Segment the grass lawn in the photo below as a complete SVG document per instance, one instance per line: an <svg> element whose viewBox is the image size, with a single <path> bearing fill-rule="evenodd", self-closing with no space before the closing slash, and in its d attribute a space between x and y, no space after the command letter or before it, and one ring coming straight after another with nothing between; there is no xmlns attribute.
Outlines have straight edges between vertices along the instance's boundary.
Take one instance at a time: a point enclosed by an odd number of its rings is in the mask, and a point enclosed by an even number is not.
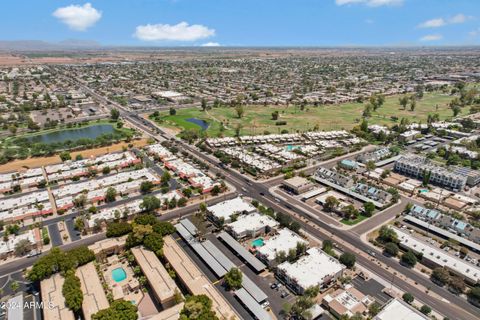
<svg viewBox="0 0 480 320"><path fill-rule="evenodd" d="M172 128L183 129L196 129L200 130L200 126L187 121L188 118L195 118L207 121L210 125L206 132L209 137L219 136L222 121L225 127L224 136L234 136L236 126L241 125L241 135L247 135L262 134L267 131L271 133L280 133L284 128L290 132L301 132L313 129L317 126L319 130L331 130L350 129L360 122L365 104L352 102L338 105L330 105L317 107L309 106L302 111L297 107L293 106L246 106L244 115L240 120L236 115L235 109L226 107L216 108L203 112L198 108L178 109L176 115L172 116L167 112L161 113L161 125ZM374 113L369 120L370 124L394 125L396 122L392 120L391 116L408 118L412 121L426 121L428 115L438 113L442 121L453 116L448 104L454 97L437 92L432 93L425 93L423 99L418 100L415 111L403 110L398 103L399 96L386 97L384 105ZM287 121L287 125L277 126L271 116L274 111L278 111L280 115L278 120Z"/></svg>
<svg viewBox="0 0 480 320"><path fill-rule="evenodd" d="M356 219L352 220L346 220L344 219L340 220L340 222L346 225L353 226L351 225L355 225L368 218L368 217L362 215L358 215Z"/></svg>

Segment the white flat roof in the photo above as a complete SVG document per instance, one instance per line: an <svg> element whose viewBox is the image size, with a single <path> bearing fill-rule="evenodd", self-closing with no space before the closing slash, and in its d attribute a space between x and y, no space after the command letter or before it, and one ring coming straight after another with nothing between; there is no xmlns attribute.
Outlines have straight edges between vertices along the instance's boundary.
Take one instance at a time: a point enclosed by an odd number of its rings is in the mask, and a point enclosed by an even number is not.
<svg viewBox="0 0 480 320"><path fill-rule="evenodd" d="M257 249L258 252L269 260L275 259L278 252L284 251L287 255L290 249L296 249L297 243L303 243L307 244L307 242L296 233L287 229L280 229L277 235L267 240L265 240L265 244Z"/></svg>
<svg viewBox="0 0 480 320"><path fill-rule="evenodd" d="M279 223L269 216L265 215L261 215L261 214L257 212L252 213L247 215L243 215L238 218L238 220L227 225L236 233L241 234L249 230L258 230L264 227L268 226L273 228L279 225Z"/></svg>
<svg viewBox="0 0 480 320"><path fill-rule="evenodd" d="M397 234L401 245L405 246L415 251L423 254L423 258L427 259L441 266L446 267L475 282L480 281L480 269L474 265L452 256L440 249L429 245L428 244L397 228L393 228Z"/></svg>
<svg viewBox="0 0 480 320"><path fill-rule="evenodd" d="M400 301L396 299L392 299L374 319L375 320L425 320L430 318L422 314L405 303Z"/></svg>
<svg viewBox="0 0 480 320"><path fill-rule="evenodd" d="M307 250L307 254L296 261L295 263L285 262L277 266L277 268L283 270L288 277L296 280L297 284L303 288L307 288L323 283L325 278L336 275L336 274L346 268L337 260L323 252L320 248L314 247Z"/></svg>
<svg viewBox="0 0 480 320"><path fill-rule="evenodd" d="M255 211L256 209L252 204L246 201L239 197L233 199L224 201L214 205L208 207L208 211L217 218L223 218L225 219L230 218L231 215L245 211L250 212L248 213Z"/></svg>

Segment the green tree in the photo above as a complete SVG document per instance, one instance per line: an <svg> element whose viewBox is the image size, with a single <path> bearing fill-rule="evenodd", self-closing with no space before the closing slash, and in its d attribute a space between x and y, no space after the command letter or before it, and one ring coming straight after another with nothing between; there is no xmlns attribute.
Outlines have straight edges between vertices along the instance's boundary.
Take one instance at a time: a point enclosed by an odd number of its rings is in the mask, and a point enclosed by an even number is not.
<svg viewBox="0 0 480 320"><path fill-rule="evenodd" d="M155 232L152 233L146 236L143 243L146 248L154 252L159 256L161 256L163 245L164 244L162 235Z"/></svg>
<svg viewBox="0 0 480 320"><path fill-rule="evenodd" d="M414 267L417 262L417 258L415 254L411 251L408 251L404 253L401 258L401 262L410 267Z"/></svg>
<svg viewBox="0 0 480 320"><path fill-rule="evenodd" d="M356 258L354 254L349 252L345 252L340 256L339 261L343 264L348 268L351 269L354 267L356 260Z"/></svg>
<svg viewBox="0 0 480 320"><path fill-rule="evenodd" d="M117 237L130 233L132 230L132 225L126 222L114 222L112 223L108 223L107 226L106 236L109 237Z"/></svg>
<svg viewBox="0 0 480 320"><path fill-rule="evenodd" d="M115 121L119 119L120 113L118 109L114 108L112 108L110 113L111 119L115 120Z"/></svg>
<svg viewBox="0 0 480 320"><path fill-rule="evenodd" d="M96 313L92 315L92 320L138 320L137 307L129 301L127 301L120 299L112 302L109 308L101 310Z"/></svg>
<svg viewBox="0 0 480 320"><path fill-rule="evenodd" d="M480 302L480 286L475 286L477 287L472 287L468 293L467 294L468 297L470 301L475 302L473 303L479 304Z"/></svg>
<svg viewBox="0 0 480 320"><path fill-rule="evenodd" d="M22 239L16 243L14 248L14 252L16 256L22 256L26 254L30 251L32 247L32 243L27 239Z"/></svg>
<svg viewBox="0 0 480 320"><path fill-rule="evenodd" d="M457 293L462 293L466 290L466 286L464 281L463 278L462 278L458 276L454 276L450 278L448 285L452 291L456 292Z"/></svg>
<svg viewBox="0 0 480 320"><path fill-rule="evenodd" d="M399 103L403 108L405 110L407 105L409 101L409 97L405 95L399 98Z"/></svg>
<svg viewBox="0 0 480 320"><path fill-rule="evenodd" d="M208 106L207 104L207 100L204 98L202 98L201 103L201 105L202 111L206 111Z"/></svg>
<svg viewBox="0 0 480 320"><path fill-rule="evenodd" d="M370 304L368 308L369 312L369 314L372 318L376 316L380 311L381 309L381 305L377 302L376 301L371 304Z"/></svg>
<svg viewBox="0 0 480 320"><path fill-rule="evenodd" d="M381 227L379 231L379 240L380 240L385 243L390 242L398 243L398 236L394 230L388 226L386 225L385 225Z"/></svg>
<svg viewBox="0 0 480 320"><path fill-rule="evenodd" d="M431 278L434 282L442 286L448 283L450 279L450 275L448 271L444 268L440 267L437 267L432 271Z"/></svg>
<svg viewBox="0 0 480 320"><path fill-rule="evenodd" d="M64 151L59 154L59 155L62 161L64 162L68 160L71 160L71 155L68 151Z"/></svg>
<svg viewBox="0 0 480 320"><path fill-rule="evenodd" d="M428 315L431 313L432 309L428 306L427 305L423 305L420 309L420 310L423 314Z"/></svg>
<svg viewBox="0 0 480 320"><path fill-rule="evenodd" d="M374 211L375 211L375 206L372 202L368 201L369 202L365 202L363 206L364 211L364 215L368 217L370 217L372 216Z"/></svg>
<svg viewBox="0 0 480 320"><path fill-rule="evenodd" d="M176 109L172 107L169 109L169 114L172 116L176 115Z"/></svg>
<svg viewBox="0 0 480 320"><path fill-rule="evenodd" d="M68 270L65 276L65 280L62 289L62 293L65 299L65 303L67 307L76 313L82 308L83 298L83 293L81 289L80 279L76 276L74 270Z"/></svg>
<svg viewBox="0 0 480 320"><path fill-rule="evenodd" d="M413 295L407 292L402 295L402 298L406 303L411 304L414 300L414 299Z"/></svg>
<svg viewBox="0 0 480 320"><path fill-rule="evenodd" d="M140 186L140 191L143 193L150 193L154 186L152 182L150 181L143 181Z"/></svg>
<svg viewBox="0 0 480 320"><path fill-rule="evenodd" d="M208 296L201 294L203 295L194 295L186 297L184 306L180 313L180 320L219 320L215 313L212 309L212 302Z"/></svg>
<svg viewBox="0 0 480 320"><path fill-rule="evenodd" d="M235 111L237 115L237 116L240 120L243 116L245 111L243 105L240 104L235 107Z"/></svg>
<svg viewBox="0 0 480 320"><path fill-rule="evenodd" d="M327 211L332 211L336 209L339 204L340 203L336 197L332 196L328 196L325 201L324 205L324 209Z"/></svg>
<svg viewBox="0 0 480 320"><path fill-rule="evenodd" d="M17 281L13 281L12 283L11 281L10 288L11 290L15 292L19 290L20 286L18 282Z"/></svg>
<svg viewBox="0 0 480 320"><path fill-rule="evenodd" d="M105 202L114 202L116 198L117 194L116 188L110 187L106 190L105 197Z"/></svg>
<svg viewBox="0 0 480 320"><path fill-rule="evenodd" d="M224 277L224 280L226 285L229 290L236 290L241 288L242 286L242 281L243 275L239 268L231 268Z"/></svg>
<svg viewBox="0 0 480 320"><path fill-rule="evenodd" d="M143 199L141 205L140 203L140 208L144 211L148 212L152 212L160 208L161 206L161 202L157 197L153 196L145 196Z"/></svg>
<svg viewBox="0 0 480 320"><path fill-rule="evenodd" d="M395 243L391 242L389 242L385 245L384 252L393 257L395 257L397 256L399 251L399 247Z"/></svg>

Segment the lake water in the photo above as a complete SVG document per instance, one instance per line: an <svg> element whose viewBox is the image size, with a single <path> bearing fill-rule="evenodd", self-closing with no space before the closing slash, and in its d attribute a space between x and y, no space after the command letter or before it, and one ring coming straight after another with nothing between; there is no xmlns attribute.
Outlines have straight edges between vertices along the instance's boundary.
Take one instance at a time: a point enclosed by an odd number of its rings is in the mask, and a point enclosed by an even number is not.
<svg viewBox="0 0 480 320"><path fill-rule="evenodd" d="M69 140L75 141L81 138L87 138L94 139L99 136L106 133L113 133L115 130L112 125L108 124L100 124L76 129L64 130L33 136L28 138L28 140L34 143L46 143L44 144L62 142Z"/></svg>
<svg viewBox="0 0 480 320"><path fill-rule="evenodd" d="M200 126L203 131L209 128L209 123L203 120L195 118L189 118L185 120L192 123L193 123L199 126Z"/></svg>

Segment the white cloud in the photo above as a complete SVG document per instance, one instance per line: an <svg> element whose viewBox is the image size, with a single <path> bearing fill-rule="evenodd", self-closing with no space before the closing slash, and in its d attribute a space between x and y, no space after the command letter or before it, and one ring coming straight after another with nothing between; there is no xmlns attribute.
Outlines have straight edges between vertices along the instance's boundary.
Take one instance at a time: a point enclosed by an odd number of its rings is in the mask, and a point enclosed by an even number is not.
<svg viewBox="0 0 480 320"><path fill-rule="evenodd" d="M452 24L461 24L472 18L471 16L467 16L463 14L458 14L447 18L437 18L428 20L418 25L419 28L434 28L441 27Z"/></svg>
<svg viewBox="0 0 480 320"><path fill-rule="evenodd" d="M480 28L475 29L477 30L473 30L469 32L469 34L471 37L475 37L480 36Z"/></svg>
<svg viewBox="0 0 480 320"><path fill-rule="evenodd" d="M440 27L446 25L446 21L442 18L438 18L434 19L428 20L420 24L418 27L423 28L431 28Z"/></svg>
<svg viewBox="0 0 480 320"><path fill-rule="evenodd" d="M134 36L140 40L149 41L160 41L164 40L169 41L193 41L206 38L215 35L215 30L201 25L190 25L186 22L181 22L175 25L163 24L150 24L137 26Z"/></svg>
<svg viewBox="0 0 480 320"><path fill-rule="evenodd" d="M372 7L388 6L397 5L402 5L404 1L402 0L335 0L335 3L340 6L344 5L357 4L363 4Z"/></svg>
<svg viewBox="0 0 480 320"><path fill-rule="evenodd" d="M431 35L426 35L421 38L420 37L420 41L427 42L433 41L437 41L443 39L443 36L440 34L429 34Z"/></svg>
<svg viewBox="0 0 480 320"><path fill-rule="evenodd" d="M219 43L215 42L208 42L201 45L203 47L217 47L222 46Z"/></svg>
<svg viewBox="0 0 480 320"><path fill-rule="evenodd" d="M102 12L94 8L90 3L87 3L82 6L80 5L72 5L64 7L59 8L53 12L53 16L57 18L66 25L73 30L80 31L84 31L95 24L102 16Z"/></svg>
<svg viewBox="0 0 480 320"><path fill-rule="evenodd" d="M466 16L463 14L458 14L456 15L451 17L448 21L450 24L459 24L463 23L472 18L473 17L467 16Z"/></svg>

